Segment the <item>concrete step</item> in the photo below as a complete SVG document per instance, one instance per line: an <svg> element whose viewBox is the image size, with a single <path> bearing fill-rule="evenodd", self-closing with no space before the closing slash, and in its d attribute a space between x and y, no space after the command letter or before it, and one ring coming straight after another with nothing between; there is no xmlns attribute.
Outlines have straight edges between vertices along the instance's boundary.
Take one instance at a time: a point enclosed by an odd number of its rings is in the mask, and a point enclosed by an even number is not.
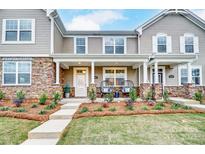
<svg viewBox="0 0 205 154"><path fill-rule="evenodd" d="M62 109L54 113L49 116L49 119L56 119L54 120L61 119L72 119L73 115L76 111L76 109Z"/></svg>
<svg viewBox="0 0 205 154"><path fill-rule="evenodd" d="M35 128L28 133L28 139L53 139L60 138L60 137L64 130L71 120L67 119L68 120L49 120L41 125L39 127Z"/></svg>
<svg viewBox="0 0 205 154"><path fill-rule="evenodd" d="M82 103L90 101L86 98L65 98L61 100L60 103L61 104L74 103Z"/></svg>
<svg viewBox="0 0 205 154"><path fill-rule="evenodd" d="M63 105L62 104L61 109L77 109L80 105L82 103L67 103Z"/></svg>
<svg viewBox="0 0 205 154"><path fill-rule="evenodd" d="M53 138L55 139L29 139L23 142L21 145L56 145L59 139L57 138Z"/></svg>

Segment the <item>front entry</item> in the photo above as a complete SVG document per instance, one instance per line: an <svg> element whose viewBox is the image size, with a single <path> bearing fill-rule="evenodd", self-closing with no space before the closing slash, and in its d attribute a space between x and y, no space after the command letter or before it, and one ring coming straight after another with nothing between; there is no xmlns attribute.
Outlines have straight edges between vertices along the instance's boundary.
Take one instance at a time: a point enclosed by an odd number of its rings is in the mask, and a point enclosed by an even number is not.
<svg viewBox="0 0 205 154"><path fill-rule="evenodd" d="M75 97L87 97L87 93L88 81L88 68L84 67L86 68L80 68L76 67L75 69L74 67L74 81L75 93Z"/></svg>
<svg viewBox="0 0 205 154"><path fill-rule="evenodd" d="M165 69L163 68L159 68L158 71L158 83L163 84L165 84ZM154 78L155 72L153 68L151 72L152 72L152 83L154 83Z"/></svg>

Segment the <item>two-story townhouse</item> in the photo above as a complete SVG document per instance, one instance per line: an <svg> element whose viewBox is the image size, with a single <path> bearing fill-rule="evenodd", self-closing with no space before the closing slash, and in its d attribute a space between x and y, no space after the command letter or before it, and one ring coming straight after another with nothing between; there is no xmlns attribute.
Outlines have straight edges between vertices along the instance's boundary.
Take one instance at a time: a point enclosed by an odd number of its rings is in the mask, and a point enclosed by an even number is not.
<svg viewBox="0 0 205 154"><path fill-rule="evenodd" d="M163 11L134 30L126 31L67 31L64 26L56 10L0 10L0 59L0 80L1 84L0 89L5 92L7 97L13 98L17 90L25 90L28 98L35 98L44 92L50 94L55 91L62 91L62 86L68 82L71 86L71 96L76 97L86 97L89 86L96 87L99 94L102 81L108 81L112 83L116 90L125 85L125 80L131 80L137 89L141 97L144 97L149 89L155 90L156 98L161 97L163 89L167 89L171 95L189 97L198 89L204 90L203 84L204 82L203 75L205 72L204 52L205 48L205 22L200 18L188 10L178 10L171 9Z"/></svg>

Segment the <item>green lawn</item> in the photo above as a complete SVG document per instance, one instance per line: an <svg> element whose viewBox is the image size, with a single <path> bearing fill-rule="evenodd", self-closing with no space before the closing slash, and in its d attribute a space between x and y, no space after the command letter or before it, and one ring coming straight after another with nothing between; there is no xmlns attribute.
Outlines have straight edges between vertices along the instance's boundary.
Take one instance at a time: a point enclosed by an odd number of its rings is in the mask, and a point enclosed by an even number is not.
<svg viewBox="0 0 205 154"><path fill-rule="evenodd" d="M27 120L19 119L12 118L0 117L0 145L5 144L3 145L14 144L19 144L23 142L23 141L27 139L28 133L29 131L35 127L37 127L40 123L36 121Z"/></svg>
<svg viewBox="0 0 205 154"><path fill-rule="evenodd" d="M75 119L69 125L62 138L58 144L205 144L205 114L167 114L165 115L150 115L128 116L99 117Z"/></svg>

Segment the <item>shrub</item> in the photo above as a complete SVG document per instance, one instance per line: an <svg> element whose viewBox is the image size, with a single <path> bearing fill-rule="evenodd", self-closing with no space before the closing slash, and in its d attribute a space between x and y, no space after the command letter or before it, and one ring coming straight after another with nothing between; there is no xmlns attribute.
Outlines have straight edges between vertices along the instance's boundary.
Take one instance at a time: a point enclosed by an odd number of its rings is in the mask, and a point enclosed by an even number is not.
<svg viewBox="0 0 205 154"><path fill-rule="evenodd" d="M17 112L26 112L25 108L18 108L14 110Z"/></svg>
<svg viewBox="0 0 205 154"><path fill-rule="evenodd" d="M41 95L39 99L39 103L40 105L44 105L45 104L47 99L48 99L47 95L45 93Z"/></svg>
<svg viewBox="0 0 205 154"><path fill-rule="evenodd" d="M127 102L126 100L126 105L129 106L133 106L133 101L129 100Z"/></svg>
<svg viewBox="0 0 205 154"><path fill-rule="evenodd" d="M102 112L103 110L103 108L102 107L98 107L98 108L93 111L95 111Z"/></svg>
<svg viewBox="0 0 205 154"><path fill-rule="evenodd" d="M44 110L40 110L38 114L41 115L47 114L46 113L46 111Z"/></svg>
<svg viewBox="0 0 205 154"><path fill-rule="evenodd" d="M89 111L90 110L86 107L83 107L80 111L80 113L84 113Z"/></svg>
<svg viewBox="0 0 205 154"><path fill-rule="evenodd" d="M108 108L109 106L109 104L108 103L104 103L102 104L103 108Z"/></svg>
<svg viewBox="0 0 205 154"><path fill-rule="evenodd" d="M17 99L21 100L25 99L25 93L21 90L22 91L17 91L17 94L16 92Z"/></svg>
<svg viewBox="0 0 205 154"><path fill-rule="evenodd" d="M111 103L114 99L112 91L111 93L109 93L105 95L105 99L103 99L109 103Z"/></svg>
<svg viewBox="0 0 205 154"><path fill-rule="evenodd" d="M181 105L176 103L174 103L171 105L171 109L177 109L181 108Z"/></svg>
<svg viewBox="0 0 205 154"><path fill-rule="evenodd" d="M113 107L109 109L109 111L114 112L117 110L115 107Z"/></svg>
<svg viewBox="0 0 205 154"><path fill-rule="evenodd" d="M153 108L155 110L163 110L163 106L161 104L157 103Z"/></svg>
<svg viewBox="0 0 205 154"><path fill-rule="evenodd" d="M37 108L39 106L35 103L34 102L31 106L31 108Z"/></svg>
<svg viewBox="0 0 205 154"><path fill-rule="evenodd" d="M182 109L188 110L193 109L191 107L187 106L182 106Z"/></svg>
<svg viewBox="0 0 205 154"><path fill-rule="evenodd" d="M50 110L55 108L56 106L56 102L52 102L44 108L46 110Z"/></svg>
<svg viewBox="0 0 205 154"><path fill-rule="evenodd" d="M163 94L163 98L165 102L168 102L169 100L169 94L167 90L164 90Z"/></svg>
<svg viewBox="0 0 205 154"><path fill-rule="evenodd" d="M135 102L137 98L136 89L132 88L129 93L129 97L132 102Z"/></svg>
<svg viewBox="0 0 205 154"><path fill-rule="evenodd" d="M199 101L201 104L203 99L203 95L202 91L199 91L195 93L194 94L193 98L197 101Z"/></svg>
<svg viewBox="0 0 205 154"><path fill-rule="evenodd" d="M132 111L134 110L134 107L132 106L126 106L126 109Z"/></svg>
<svg viewBox="0 0 205 154"><path fill-rule="evenodd" d="M60 101L61 97L61 94L58 92L54 92L53 95L53 101L56 102Z"/></svg>
<svg viewBox="0 0 205 154"><path fill-rule="evenodd" d="M10 108L6 106L2 107L0 107L0 111L6 111L10 110Z"/></svg>
<svg viewBox="0 0 205 154"><path fill-rule="evenodd" d="M3 100L5 97L5 93L3 93L0 89L0 100Z"/></svg>
<svg viewBox="0 0 205 154"><path fill-rule="evenodd" d="M148 107L146 106L144 106L140 109L144 110L148 110Z"/></svg>
<svg viewBox="0 0 205 154"><path fill-rule="evenodd" d="M149 90L146 95L145 98L147 101L152 100L153 100L153 91L151 90Z"/></svg>
<svg viewBox="0 0 205 154"><path fill-rule="evenodd" d="M96 101L96 93L93 88L88 92L88 96L92 103L94 102L95 99Z"/></svg>

